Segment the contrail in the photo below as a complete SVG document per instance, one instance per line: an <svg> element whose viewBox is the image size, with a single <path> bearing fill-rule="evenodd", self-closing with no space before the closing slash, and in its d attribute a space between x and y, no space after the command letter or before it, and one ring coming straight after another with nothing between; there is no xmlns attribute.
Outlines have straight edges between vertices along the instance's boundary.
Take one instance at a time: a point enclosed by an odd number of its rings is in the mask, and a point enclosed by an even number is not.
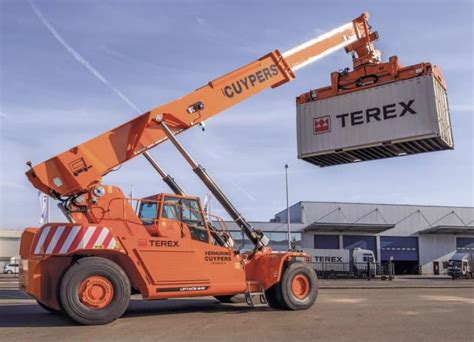
<svg viewBox="0 0 474 342"><path fill-rule="evenodd" d="M234 186L235 187L242 193L248 197L248 198L254 202L256 202L256 200L254 196L253 196L241 186L234 181L230 180L230 181Z"/></svg>
<svg viewBox="0 0 474 342"><path fill-rule="evenodd" d="M85 67L99 80L103 83L110 89L114 92L124 101L135 111L139 114L144 112L141 110L132 102L119 90L110 84L108 80L98 71L83 57L73 48L67 43L64 39L55 29L43 15L41 12L31 0L28 0L29 3L37 16L42 23L51 33L58 42L80 63Z"/></svg>

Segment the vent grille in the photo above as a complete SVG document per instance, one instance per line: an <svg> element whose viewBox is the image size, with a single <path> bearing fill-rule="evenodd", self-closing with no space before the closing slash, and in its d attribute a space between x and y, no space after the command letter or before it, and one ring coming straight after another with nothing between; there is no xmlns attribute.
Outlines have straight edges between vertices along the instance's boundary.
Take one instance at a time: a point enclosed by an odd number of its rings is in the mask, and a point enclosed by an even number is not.
<svg viewBox="0 0 474 342"><path fill-rule="evenodd" d="M447 138L451 140L446 141L439 137L428 138L394 143L386 143L381 145L343 151L336 151L332 153L321 155L315 155L307 157L302 157L301 159L321 167L352 163L362 161L367 161L415 154L429 152L453 149L452 144L452 136L448 134Z"/></svg>

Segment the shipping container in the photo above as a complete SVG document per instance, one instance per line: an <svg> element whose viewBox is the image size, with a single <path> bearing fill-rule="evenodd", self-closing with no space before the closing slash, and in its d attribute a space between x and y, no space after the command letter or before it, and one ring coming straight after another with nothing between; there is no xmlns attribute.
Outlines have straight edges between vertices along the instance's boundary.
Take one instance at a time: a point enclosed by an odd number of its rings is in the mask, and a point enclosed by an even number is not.
<svg viewBox="0 0 474 342"><path fill-rule="evenodd" d="M446 91L433 75L429 74L324 99L311 101L297 105L297 124L298 158L322 167L334 165L442 150L453 149L452 131Z"/></svg>

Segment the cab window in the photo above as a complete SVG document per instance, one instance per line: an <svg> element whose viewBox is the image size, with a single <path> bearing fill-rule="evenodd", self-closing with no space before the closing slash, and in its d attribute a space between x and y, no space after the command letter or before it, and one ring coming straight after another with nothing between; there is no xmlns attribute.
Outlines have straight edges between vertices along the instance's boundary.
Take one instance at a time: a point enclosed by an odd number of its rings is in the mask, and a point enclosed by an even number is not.
<svg viewBox="0 0 474 342"><path fill-rule="evenodd" d="M173 220L180 220L179 207L179 200L176 198L166 197L165 200L163 207L162 217Z"/></svg>
<svg viewBox="0 0 474 342"><path fill-rule="evenodd" d="M150 203L144 202L140 204L139 216L141 220L144 225L150 225L155 223L157 218L157 211L158 213L157 203Z"/></svg>
<svg viewBox="0 0 474 342"><path fill-rule="evenodd" d="M178 220L186 223L189 228L192 239L208 243L209 241L209 236L207 228L204 223L204 219L200 210L199 204L197 200L187 199L181 199L173 197L165 197L165 200L163 208L162 217L175 220Z"/></svg>
<svg viewBox="0 0 474 342"><path fill-rule="evenodd" d="M195 200L184 199L181 201L182 205L182 221L186 221L202 226L204 225L202 215L199 208L198 202Z"/></svg>

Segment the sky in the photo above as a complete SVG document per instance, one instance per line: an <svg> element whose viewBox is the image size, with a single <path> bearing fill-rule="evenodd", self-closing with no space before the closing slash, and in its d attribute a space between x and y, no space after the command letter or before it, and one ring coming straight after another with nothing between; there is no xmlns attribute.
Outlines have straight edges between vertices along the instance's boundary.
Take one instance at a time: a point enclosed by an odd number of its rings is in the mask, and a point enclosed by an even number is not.
<svg viewBox="0 0 474 342"><path fill-rule="evenodd" d="M0 135L0 227L18 229L39 225L40 209L38 194L24 175L29 160L36 164L134 118L139 110L145 111L185 95L215 78L252 61L275 49L284 51L350 21L364 12L369 12L371 24L381 37L376 46L382 50L383 61L396 54L405 66L427 61L440 66L447 81L455 150L323 168L319 168L297 158L295 97L309 90L329 85L331 72L351 66L351 58L341 50L299 71L295 80L275 89L268 90L210 119L204 133L197 127L180 134L179 138L199 163L206 168L245 217L251 221L267 221L286 206L284 165L289 164L289 203L301 201L329 201L474 206L474 169L473 146L474 114L473 1L235 1L54 1L0 0ZM104 178L103 183L119 185L127 194L133 184L135 198L169 191L161 179L142 157L137 157ZM150 151L156 160L180 183L187 193L203 197L208 192L170 143L165 143ZM227 218L225 212L214 202L213 213ZM60 213L53 209L53 220L64 221Z"/></svg>

